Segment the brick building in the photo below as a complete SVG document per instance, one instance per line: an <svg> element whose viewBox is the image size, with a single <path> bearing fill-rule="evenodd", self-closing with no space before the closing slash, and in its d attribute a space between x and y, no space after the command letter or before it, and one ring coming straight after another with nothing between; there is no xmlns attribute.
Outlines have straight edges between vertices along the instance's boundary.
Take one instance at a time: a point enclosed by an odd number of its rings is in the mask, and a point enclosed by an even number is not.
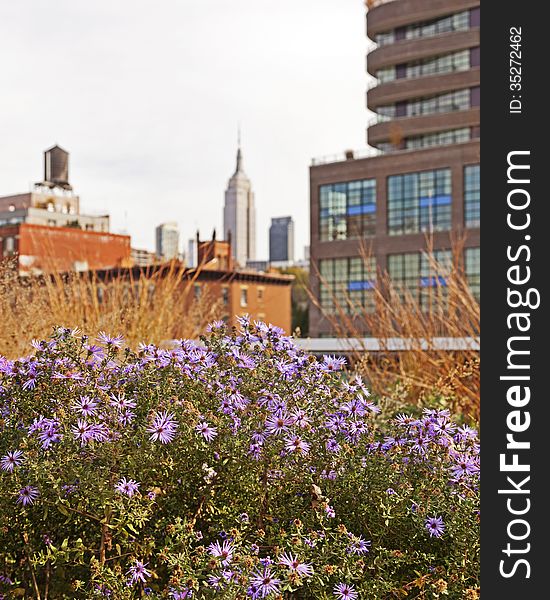
<svg viewBox="0 0 550 600"><path fill-rule="evenodd" d="M291 334L291 284L295 277L271 273L267 274L248 271L230 270L221 270L206 266L189 269L179 266L156 265L148 268L135 267L127 269L116 269L96 272L96 275L107 285L112 279L127 278L129 282L134 282L144 277L150 279L153 285L156 278L169 275L181 278L182 300L190 305L194 302L215 303L219 305L222 318L230 325L236 325L236 317L248 314L252 319L267 322L280 327L287 333Z"/></svg>
<svg viewBox="0 0 550 600"><path fill-rule="evenodd" d="M428 237L437 261L450 262L453 234L465 239L463 264L474 294L479 297L479 214L480 200L479 107L480 101L479 0L374 0L367 14L367 34L376 44L367 57L367 71L377 79L367 92L367 106L377 114L368 126L367 136L371 149L364 158L349 150L344 156L314 160L310 169L311 289L320 307L310 304L310 336L331 335L330 314L343 306L350 314L358 310L374 310L374 289L379 271L388 272L396 285L405 287L414 295L420 295L423 287L442 284L430 275L430 265L425 255Z"/></svg>
<svg viewBox="0 0 550 600"><path fill-rule="evenodd" d="M0 229L0 245L3 257L17 256L20 274L39 274L45 272L63 272L95 270L131 266L130 237L106 232L89 231L66 227L54 227L24 223L3 225Z"/></svg>
<svg viewBox="0 0 550 600"><path fill-rule="evenodd" d="M82 271L131 266L130 236L109 233L109 216L82 214L80 210L80 198L74 193L69 181L69 154L57 145L44 152L44 180L34 185L33 191L0 197L0 259L14 256L18 256L18 264L21 274L38 274L49 271Z"/></svg>

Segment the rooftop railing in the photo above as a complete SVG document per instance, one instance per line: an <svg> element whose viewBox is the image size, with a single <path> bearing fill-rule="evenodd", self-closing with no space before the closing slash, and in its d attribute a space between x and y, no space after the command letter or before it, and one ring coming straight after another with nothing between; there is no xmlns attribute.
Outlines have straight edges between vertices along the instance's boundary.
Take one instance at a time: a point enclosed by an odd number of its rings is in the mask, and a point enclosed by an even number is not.
<svg viewBox="0 0 550 600"><path fill-rule="evenodd" d="M368 147L358 150L347 150L341 153L340 153L313 158L311 162L311 166L315 166L346 161L368 158L382 154L378 149L372 147Z"/></svg>

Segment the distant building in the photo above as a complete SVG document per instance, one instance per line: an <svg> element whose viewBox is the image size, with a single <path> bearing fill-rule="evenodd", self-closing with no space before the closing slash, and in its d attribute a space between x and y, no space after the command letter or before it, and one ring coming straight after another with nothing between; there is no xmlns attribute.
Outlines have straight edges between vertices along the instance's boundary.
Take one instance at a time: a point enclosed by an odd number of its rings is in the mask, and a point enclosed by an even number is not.
<svg viewBox="0 0 550 600"><path fill-rule="evenodd" d="M294 223L292 217L286 217L272 218L269 233L269 259L271 263L284 263L289 264L294 261Z"/></svg>
<svg viewBox="0 0 550 600"><path fill-rule="evenodd" d="M96 270L130 266L131 258L130 237L106 232L88 231L70 227L55 227L24 223L10 224L0 227L0 255L4 258L17 256L20 275L33 274L37 275L46 272L63 272Z"/></svg>
<svg viewBox="0 0 550 600"><path fill-rule="evenodd" d="M158 260L155 252L143 249L131 248L131 253L132 265L139 266L148 266L156 264Z"/></svg>
<svg viewBox="0 0 550 600"><path fill-rule="evenodd" d="M199 232L197 232L196 242L197 252L197 267L201 269L232 271L234 267L231 245L231 240L224 241L216 239L215 229L211 240L205 241L200 240Z"/></svg>
<svg viewBox="0 0 550 600"><path fill-rule="evenodd" d="M268 272L271 266L269 261L265 260L248 260L246 264L246 269L261 272Z"/></svg>
<svg viewBox="0 0 550 600"><path fill-rule="evenodd" d="M224 219L224 234L226 239L232 238L233 254L238 265L245 267L247 260L255 260L256 250L256 235L254 198L251 183L243 169L242 153L239 145L237 155L236 170L230 179L225 194Z"/></svg>
<svg viewBox="0 0 550 600"><path fill-rule="evenodd" d="M231 326L237 325L237 317L247 315L253 320L261 320L282 328L287 333L291 334L291 285L294 277L289 275L253 273L249 271L221 270L209 268L183 269L175 274L181 279L182 300L188 304L190 309L197 302L207 306L210 302L213 308L218 308L220 317ZM98 277L107 284L115 278L126 277L129 282L134 282L141 277L157 277L170 272L170 267L166 265L157 265L150 268L139 268L112 270L98 273ZM189 294L190 283L193 287Z"/></svg>
<svg viewBox="0 0 550 600"><path fill-rule="evenodd" d="M197 266L197 240L193 238L188 240L188 244L186 258L186 267L192 268Z"/></svg>
<svg viewBox="0 0 550 600"><path fill-rule="evenodd" d="M131 265L129 236L114 235L109 233L109 215L94 216L80 213L80 201L69 182L69 154L57 145L44 152L44 180L35 184L34 191L0 197L0 259L17 255L20 274L38 274L47 271L82 271Z"/></svg>
<svg viewBox="0 0 550 600"><path fill-rule="evenodd" d="M156 252L157 256L160 260L167 261L177 259L179 255L179 231L177 223L173 222L166 222L156 227Z"/></svg>

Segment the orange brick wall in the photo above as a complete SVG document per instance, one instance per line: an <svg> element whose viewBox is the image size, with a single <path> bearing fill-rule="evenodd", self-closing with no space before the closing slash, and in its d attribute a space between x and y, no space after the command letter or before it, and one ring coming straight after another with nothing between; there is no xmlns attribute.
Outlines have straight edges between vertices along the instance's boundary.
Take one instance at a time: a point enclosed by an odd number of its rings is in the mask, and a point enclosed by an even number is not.
<svg viewBox="0 0 550 600"><path fill-rule="evenodd" d="M20 270L25 271L75 271L75 263L87 263L89 270L102 269L123 266L129 266L131 259L130 236L81 230L76 228L53 227L25 224L20 224L19 229L19 238L16 243L19 258Z"/></svg>
<svg viewBox="0 0 550 600"><path fill-rule="evenodd" d="M270 283L244 282L232 280L223 282L198 280L191 285L201 287L200 298L202 302L214 304L219 302L221 312L228 318L228 322L231 326L237 324L236 317L247 314L251 316L252 320L260 320L281 327L287 334L291 334L291 284L279 285ZM247 306L241 306L241 292L243 288L247 289ZM187 301L191 303L196 296L191 288ZM223 304L223 288L227 288L227 304Z"/></svg>
<svg viewBox="0 0 550 600"><path fill-rule="evenodd" d="M264 321L282 328L287 334L291 334L291 285L278 285L267 283L233 281L230 285L230 295L231 317L249 314L252 319ZM247 305L242 307L241 298L241 293L243 289L247 289Z"/></svg>

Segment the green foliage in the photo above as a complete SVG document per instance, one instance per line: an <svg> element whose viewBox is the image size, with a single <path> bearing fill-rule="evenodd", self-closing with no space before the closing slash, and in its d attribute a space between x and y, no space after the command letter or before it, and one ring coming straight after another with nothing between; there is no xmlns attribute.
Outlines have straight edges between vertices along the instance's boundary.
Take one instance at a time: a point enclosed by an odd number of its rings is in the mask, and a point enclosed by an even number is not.
<svg viewBox="0 0 550 600"><path fill-rule="evenodd" d="M474 430L456 427L445 410L428 410L414 418L400 417L377 425L377 409L360 379L342 379L339 360L327 357L320 361L303 354L276 328L241 320L242 330L229 332L217 322L201 346L184 340L171 351L143 345L137 353L120 347L122 341L101 334L102 347L68 330L57 330L51 341L35 343L35 355L16 361L0 360L0 457L0 596L65 599L98 598L237 598L339 599L338 584L348 584L360 598L477 598L479 563L477 461L478 444ZM435 516L443 518L444 530L432 536L425 523ZM274 581L272 589L260 587L270 577ZM303 570L288 565L289 555ZM34 493L21 494L30 485Z"/></svg>

